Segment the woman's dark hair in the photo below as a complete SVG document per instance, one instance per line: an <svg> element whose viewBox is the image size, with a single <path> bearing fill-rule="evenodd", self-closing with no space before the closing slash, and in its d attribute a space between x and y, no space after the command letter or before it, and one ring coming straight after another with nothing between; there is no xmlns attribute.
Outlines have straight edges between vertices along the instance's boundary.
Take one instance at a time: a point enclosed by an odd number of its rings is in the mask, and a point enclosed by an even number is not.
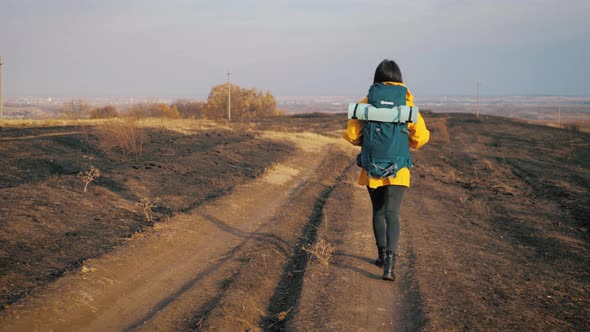
<svg viewBox="0 0 590 332"><path fill-rule="evenodd" d="M376 69L374 77L374 83L392 82L396 82L403 83L402 78L401 72L397 64L392 60L385 59L380 63Z"/></svg>

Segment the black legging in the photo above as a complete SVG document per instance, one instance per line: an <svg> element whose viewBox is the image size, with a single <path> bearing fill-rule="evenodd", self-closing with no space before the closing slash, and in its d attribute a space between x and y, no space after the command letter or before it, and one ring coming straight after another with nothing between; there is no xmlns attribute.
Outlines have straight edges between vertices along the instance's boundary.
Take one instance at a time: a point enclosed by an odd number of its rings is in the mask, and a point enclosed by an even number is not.
<svg viewBox="0 0 590 332"><path fill-rule="evenodd" d="M394 185L386 185L374 189L367 187L370 195L373 209L373 228L377 246L384 247L389 251L396 253L400 234L400 210L402 200L406 187Z"/></svg>

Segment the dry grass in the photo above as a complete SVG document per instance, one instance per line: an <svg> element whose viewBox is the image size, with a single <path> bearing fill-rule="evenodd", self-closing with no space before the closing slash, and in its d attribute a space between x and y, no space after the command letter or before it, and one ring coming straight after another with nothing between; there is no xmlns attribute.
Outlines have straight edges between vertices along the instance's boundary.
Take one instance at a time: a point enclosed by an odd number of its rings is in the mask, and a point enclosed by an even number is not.
<svg viewBox="0 0 590 332"><path fill-rule="evenodd" d="M277 314L277 320L280 322L284 321L293 308L293 306L286 311L282 311Z"/></svg>
<svg viewBox="0 0 590 332"><path fill-rule="evenodd" d="M309 132L301 132L295 133L289 132L269 131L265 131L261 133L262 138L273 140L289 141L294 144L299 148L305 151L312 152L320 151L326 144L335 143L350 145L343 140L338 138L333 138Z"/></svg>
<svg viewBox="0 0 590 332"><path fill-rule="evenodd" d="M485 203L485 202L479 199L473 199L471 202L470 206L471 210L474 214L483 216L488 214L489 212L488 208Z"/></svg>
<svg viewBox="0 0 590 332"><path fill-rule="evenodd" d="M214 129L218 129L231 130L230 126L227 125L227 122L223 121L188 119L155 118L141 118L136 121L138 127L147 128L162 128L180 133L182 134L189 135L199 131Z"/></svg>
<svg viewBox="0 0 590 332"><path fill-rule="evenodd" d="M321 238L317 243L305 245L302 249L315 258L322 264L329 267L329 262L335 249L335 247Z"/></svg>
<svg viewBox="0 0 590 332"><path fill-rule="evenodd" d="M482 165L487 169L491 171L495 170L494 169L493 165L491 161L487 159L483 159L482 161Z"/></svg>
<svg viewBox="0 0 590 332"><path fill-rule="evenodd" d="M110 121L109 125L100 126L96 128L96 135L99 140L99 145L103 150L108 151L119 150L125 158L132 156L137 160L141 159L144 145L147 138L145 131L145 129L138 126L136 121L132 119L127 119L122 121L120 120Z"/></svg>
<svg viewBox="0 0 590 332"><path fill-rule="evenodd" d="M427 126L431 133L431 140L435 142L450 143L450 136L448 131L447 120L445 119L431 119L427 125Z"/></svg>
<svg viewBox="0 0 590 332"><path fill-rule="evenodd" d="M16 128L27 127L49 127L72 126L78 126L81 124L89 126L104 124L108 120L100 119L80 119L76 120L72 119L45 119L41 120L23 119L6 119L4 120L0 120L0 126L5 127L12 127Z"/></svg>
<svg viewBox="0 0 590 332"><path fill-rule="evenodd" d="M460 180L458 175L456 175L455 170L451 168L446 173L446 177L447 177L449 181L454 182L459 182Z"/></svg>
<svg viewBox="0 0 590 332"><path fill-rule="evenodd" d="M93 127L108 126L113 123L131 121L135 122L138 127L147 128L163 128L185 134L191 134L195 131L214 129L222 129L231 130L226 121L222 121L195 119L151 118L153 117L144 118L120 117L112 119L69 119L65 118L55 119L8 119L0 120L0 126L5 127L49 127L72 126L80 126Z"/></svg>
<svg viewBox="0 0 590 332"><path fill-rule="evenodd" d="M459 200L462 205L466 203L466 201L470 198L468 197L470 196L466 195L463 194L459 196Z"/></svg>

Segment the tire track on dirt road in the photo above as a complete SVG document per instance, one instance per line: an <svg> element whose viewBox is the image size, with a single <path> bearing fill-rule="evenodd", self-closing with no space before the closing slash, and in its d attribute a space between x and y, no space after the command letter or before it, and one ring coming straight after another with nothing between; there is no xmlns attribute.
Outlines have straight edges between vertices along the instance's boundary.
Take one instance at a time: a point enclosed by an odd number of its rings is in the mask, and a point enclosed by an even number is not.
<svg viewBox="0 0 590 332"><path fill-rule="evenodd" d="M267 241L251 241L242 251L243 255L238 258L243 261L238 277L219 302L209 311L196 313L190 328L201 330L236 330L275 329L280 328L280 323L288 314L288 309L297 302L301 289L301 282L306 263L307 256L302 254L302 247L306 244L314 241L318 225L322 220L323 205L348 168L352 167L352 160L348 150L344 151L342 145L333 147L324 159L321 166L322 172L316 172L298 192L292 194L282 213L277 214L274 222L269 222L265 228L266 234L273 234L280 242L281 248Z"/></svg>
<svg viewBox="0 0 590 332"><path fill-rule="evenodd" d="M323 220L324 206L337 185L333 185L328 187L322 191L314 205L308 222L303 229L300 236L297 241L297 246L285 267L271 298L268 308L269 315L264 318L263 325L264 327L282 330L285 324L285 320L280 318L282 313L288 314L297 304L300 300L306 268L310 257L304 249L308 245L313 244L317 239L318 229L321 225ZM345 172L353 166L352 163L343 171ZM339 183L341 177L338 180Z"/></svg>
<svg viewBox="0 0 590 332"><path fill-rule="evenodd" d="M177 216L167 223L159 225L155 231L129 242L126 246L108 256L85 263L81 272L65 276L38 293L9 307L0 314L0 331L27 331L50 330L69 331L92 330L131 330L139 328L163 330L178 330L184 328L196 311L208 310L218 302L234 280L240 277L235 274L245 262L233 258L242 256L241 251L250 243L269 242L279 251L291 245L263 232L264 226L276 218L281 209L288 204L294 193L304 190L307 182L312 175L323 172L324 163L333 140L310 137L298 137L299 143L306 147L299 148L290 159L276 167L260 178L240 186L229 195L205 204L187 214Z"/></svg>
<svg viewBox="0 0 590 332"><path fill-rule="evenodd" d="M335 251L328 266L322 265L312 258L305 275L301 297L291 320L284 322L284 329L298 331L323 330L346 331L409 331L418 330L423 326L425 318L421 310L423 298L414 280L413 273L415 257L411 242L403 228L403 222L412 222L402 216L402 231L398 261L396 266L397 280L393 283L382 280L382 269L374 265L376 250L371 223L371 205L366 189L355 184L358 168L351 168L348 173L349 179L337 186L327 201L324 225L319 228L318 240L322 239L335 246Z"/></svg>

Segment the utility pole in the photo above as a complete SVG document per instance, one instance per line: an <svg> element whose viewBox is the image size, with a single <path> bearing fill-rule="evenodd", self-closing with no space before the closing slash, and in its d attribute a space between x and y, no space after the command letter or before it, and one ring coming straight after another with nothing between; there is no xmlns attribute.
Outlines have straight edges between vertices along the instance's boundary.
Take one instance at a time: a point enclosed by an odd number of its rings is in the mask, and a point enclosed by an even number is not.
<svg viewBox="0 0 590 332"><path fill-rule="evenodd" d="M1 56L0 59L0 120L4 119L3 118L3 107L2 90L2 68L3 62Z"/></svg>
<svg viewBox="0 0 590 332"><path fill-rule="evenodd" d="M558 125L560 129L561 127L561 122L560 105L560 96L557 96L558 115Z"/></svg>
<svg viewBox="0 0 590 332"><path fill-rule="evenodd" d="M227 73L228 81L228 121L231 121L231 83L230 78L231 74L229 70L229 68Z"/></svg>
<svg viewBox="0 0 590 332"><path fill-rule="evenodd" d="M477 84L477 110L476 117L479 118L480 108L480 101L479 103L480 97L480 82L478 79Z"/></svg>

